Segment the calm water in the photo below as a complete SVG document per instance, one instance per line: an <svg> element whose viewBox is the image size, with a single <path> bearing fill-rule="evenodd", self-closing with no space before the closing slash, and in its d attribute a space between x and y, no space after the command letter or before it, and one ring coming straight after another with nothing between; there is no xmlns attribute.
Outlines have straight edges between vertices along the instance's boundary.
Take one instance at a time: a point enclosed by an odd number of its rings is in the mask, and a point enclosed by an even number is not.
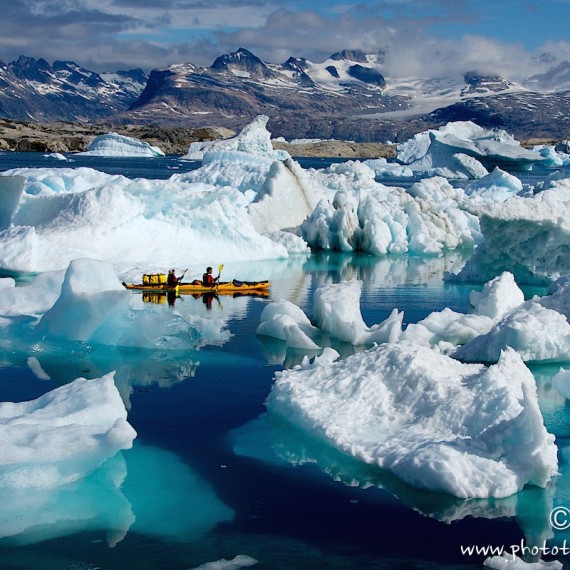
<svg viewBox="0 0 570 570"><path fill-rule="evenodd" d="M122 453L86 479L55 493L0 497L0 569L190 569L210 561L246 554L260 560L256 568L281 569L328 568L481 568L484 557L461 555L461 545L539 544L544 538L557 545L567 537L561 532L552 537L547 515L554 505L570 505L570 477L562 476L546 490L532 488L501 501L464 501L411 489L395 478L358 463L268 417L264 404L276 371L299 363L304 353L286 348L280 341L255 336L261 310L273 299L288 298L310 314L315 287L355 276L363 281L362 313L369 326L386 318L394 306L405 312L405 323L418 321L431 312L447 307L467 313L470 285L443 283L443 271L456 270L464 261L460 255L429 259L403 257L387 259L337 254L320 254L306 258L252 264L260 278L272 279L270 299L223 297L208 308L201 298L181 297L173 308L166 303L146 305L156 310L178 310L224 321L231 335L225 343L210 344L193 351L129 350L71 344L29 354L0 346L0 402L32 399L79 376L96 377L116 369L116 382L129 408L129 420L138 433L133 449ZM563 474L570 435L570 406L549 385L559 366L533 367L547 428L557 435ZM152 178L167 178L164 166L177 166L177 160L166 159L161 168L141 162L124 163L122 173L134 176L156 170ZM334 345L344 357L356 350L349 345ZM44 158L12 157L36 165ZM142 306L144 301L140 294L134 300Z"/></svg>

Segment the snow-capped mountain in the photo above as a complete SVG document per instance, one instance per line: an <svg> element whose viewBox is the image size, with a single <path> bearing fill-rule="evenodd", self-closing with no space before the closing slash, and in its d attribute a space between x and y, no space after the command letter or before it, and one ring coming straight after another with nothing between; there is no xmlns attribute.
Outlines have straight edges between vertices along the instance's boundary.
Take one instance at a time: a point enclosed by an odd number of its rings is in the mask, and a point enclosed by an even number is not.
<svg viewBox="0 0 570 570"><path fill-rule="evenodd" d="M354 140L372 140L372 132L395 132L389 124L389 130L375 129L378 121L407 121L471 99L527 93L527 88L496 75L469 70L463 76L426 78L384 76L385 53L367 54L358 50L344 50L333 54L323 62L315 63L301 57L291 57L282 64L266 63L244 48L218 57L210 67L204 68L188 64L172 65L166 69L152 71L146 88L127 113L122 114L123 121L146 122L150 120L165 122L181 122L195 126L219 124L235 129L239 128L259 113L270 116L269 128L278 136L295 137L314 137L347 136Z"/></svg>
<svg viewBox="0 0 570 570"><path fill-rule="evenodd" d="M11 119L41 122L58 121L86 121L108 116L126 109L137 99L147 82L147 75L140 69L98 74L83 68L70 61L55 61L52 67L44 60L21 56L18 60L7 64L0 62L0 116Z"/></svg>
<svg viewBox="0 0 570 570"><path fill-rule="evenodd" d="M332 116L352 114L359 111L383 111L399 109L407 105L408 98L397 95L385 95L386 80L377 68L377 56L366 55L361 52L340 52L321 63L315 64L303 58L290 58L283 64L265 63L246 49L241 48L235 52L218 57L208 69L188 64L173 65L166 69L152 71L147 86L130 110L129 117L138 121L150 118L168 121L185 119L203 124L221 120L230 125L239 124L262 112L271 116L290 113L303 114L320 114Z"/></svg>
<svg viewBox="0 0 570 570"><path fill-rule="evenodd" d="M46 61L23 57L9 64L0 63L0 117L40 122L104 120L111 123L173 125L187 127L221 126L238 131L260 113L270 116L269 128L274 135L289 138L334 138L359 141L397 141L427 128L438 127L450 120L473 120L483 126L502 127L518 137L566 137L570 127L570 91L559 91L570 87L570 62L547 61L550 71L529 78L521 85L495 74L466 70L463 75L444 77L403 77L391 75L385 69L386 52L369 54L358 50L341 50L319 63L301 57L291 57L283 63L266 63L245 48L234 52L218 56L210 67L200 67L188 62L152 71L148 79L142 70L97 74L70 62L55 62L51 67Z"/></svg>

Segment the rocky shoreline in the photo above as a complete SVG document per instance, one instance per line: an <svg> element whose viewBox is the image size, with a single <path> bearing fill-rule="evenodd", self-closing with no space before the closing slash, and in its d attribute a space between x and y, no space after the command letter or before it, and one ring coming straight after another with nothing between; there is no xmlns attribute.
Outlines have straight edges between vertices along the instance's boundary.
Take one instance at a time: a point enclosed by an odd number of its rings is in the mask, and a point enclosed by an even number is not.
<svg viewBox="0 0 570 570"><path fill-rule="evenodd" d="M142 125L85 124L61 122L48 124L12 121L0 118L0 151L59 153L78 152L86 151L90 143L98 136L112 132L137 139L159 147L165 154L174 155L186 154L191 143L204 141L217 140L234 136L236 132L223 127L193 127ZM395 144L330 140L292 143L277 139L272 142L275 149L286 150L293 157L330 157L354 159L393 158L397 155ZM555 144L559 141L551 139L537 138L522 142L523 146L528 147L539 144Z"/></svg>
<svg viewBox="0 0 570 570"><path fill-rule="evenodd" d="M199 127L201 128L133 125L91 125L62 122L58 123L44 124L10 121L0 119L0 151L56 153L83 152L96 137L111 132L135 138L160 148L167 154L181 155L186 154L192 142L223 139L235 135L234 131L221 127ZM395 146L381 143L361 143L338 141L324 141L293 144L282 141L273 141L274 148L287 150L292 156L301 157L375 158L396 156Z"/></svg>

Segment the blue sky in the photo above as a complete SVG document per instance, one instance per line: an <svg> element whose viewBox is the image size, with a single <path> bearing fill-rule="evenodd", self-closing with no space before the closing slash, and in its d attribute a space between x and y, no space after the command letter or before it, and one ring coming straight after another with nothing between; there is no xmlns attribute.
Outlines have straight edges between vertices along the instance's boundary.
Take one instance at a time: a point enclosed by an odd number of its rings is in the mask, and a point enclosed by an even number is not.
<svg viewBox="0 0 570 570"><path fill-rule="evenodd" d="M270 2L258 0L0 0L0 59L7 63L22 54L48 60L73 60L87 68L99 71L141 67L146 70L183 62L206 66L211 64L217 55L245 46L267 62L282 62L292 55L322 62L331 53L346 48L385 53L387 73L403 75L460 73L467 68L495 72L516 79L570 59L570 0L421 0L328 0L277 0Z"/></svg>

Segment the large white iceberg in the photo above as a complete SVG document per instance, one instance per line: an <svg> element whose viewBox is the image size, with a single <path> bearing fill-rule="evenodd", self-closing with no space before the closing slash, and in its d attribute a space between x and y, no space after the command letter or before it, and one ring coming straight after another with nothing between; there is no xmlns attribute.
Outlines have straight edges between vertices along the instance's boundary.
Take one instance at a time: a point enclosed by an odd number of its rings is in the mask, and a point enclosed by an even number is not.
<svg viewBox="0 0 570 570"><path fill-rule="evenodd" d="M492 362L497 360L504 349L510 347L516 350L525 361L570 361L570 279L564 277L551 286L551 294L543 297L536 297L523 303L508 313L493 326L487 333L476 337L453 353L454 357L466 361L479 361Z"/></svg>
<svg viewBox="0 0 570 570"><path fill-rule="evenodd" d="M406 142L397 145L397 157L399 161L416 171L424 172L430 175L438 175L450 178L481 178L487 172L480 162L494 166L515 166L519 168L527 168L546 160L539 152L523 148L520 143L503 130L487 130L470 121L462 122L450 122L437 130L430 130L417 134Z"/></svg>
<svg viewBox="0 0 570 570"><path fill-rule="evenodd" d="M301 225L302 236L314 249L333 249L341 251L362 251L376 255L391 253L439 254L448 250L473 248L481 239L478 218L460 205L465 198L462 190L454 188L444 178L433 178L420 181L408 189L387 187L374 181L374 172L364 165L357 167L344 164L341 178L339 167L329 171L326 178L320 175L319 182L335 193L333 197L322 199L312 213ZM343 181L349 169L358 172L358 184L348 184Z"/></svg>
<svg viewBox="0 0 570 570"><path fill-rule="evenodd" d="M190 160L202 160L207 153L230 153L234 152L252 154L269 158L275 160L282 160L290 156L286 151L278 150L274 150L271 141L271 134L267 131L266 127L269 117L262 115L256 117L235 136L227 139L191 143L188 152L183 158Z"/></svg>
<svg viewBox="0 0 570 570"><path fill-rule="evenodd" d="M122 157L144 157L148 158L165 156L165 154L159 147L153 146L146 142L140 141L137 139L112 132L96 137L89 145L87 151L76 154L87 156Z"/></svg>
<svg viewBox="0 0 570 570"><path fill-rule="evenodd" d="M0 439L2 446L2 453L0 457L0 489L46 489L76 481L92 472L120 450L130 448L136 433L127 421L127 412L110 373L100 378L89 380L78 378L74 382L59 387L35 400L17 403L5 402L0 404Z"/></svg>
<svg viewBox="0 0 570 570"><path fill-rule="evenodd" d="M567 272L570 267L570 250L568 246L570 239L570 178L552 179L548 188L531 196L514 196L502 202L483 202L471 201L469 210L479 218L481 230L484 239L460 273L448 278L468 281L487 281L503 271L509 271L514 274L519 283L547 284Z"/></svg>
<svg viewBox="0 0 570 570"><path fill-rule="evenodd" d="M17 169L11 173L26 177L26 186L16 207L10 210L11 225L0 232L0 267L17 271L47 271L65 268L73 258L88 257L110 261L123 277L127 270L137 269L141 274L155 267L187 267L190 261L204 266L227 260L273 259L288 256L286 249L256 231L247 210L249 201L243 193L232 187L215 187L201 183L186 183L181 181L133 180L120 176L113 176L85 168L81 169Z"/></svg>
<svg viewBox="0 0 570 570"><path fill-rule="evenodd" d="M544 487L557 472L557 451L553 436L546 431L538 404L534 378L516 353L509 349L502 354L499 363L488 368L482 365L464 364L426 348L407 343L398 343L378 346L335 363L337 352L327 349L310 364L277 373L276 381L266 402L269 410L310 434L363 461L389 470L412 486L462 497L504 497L514 494L528 484Z"/></svg>

